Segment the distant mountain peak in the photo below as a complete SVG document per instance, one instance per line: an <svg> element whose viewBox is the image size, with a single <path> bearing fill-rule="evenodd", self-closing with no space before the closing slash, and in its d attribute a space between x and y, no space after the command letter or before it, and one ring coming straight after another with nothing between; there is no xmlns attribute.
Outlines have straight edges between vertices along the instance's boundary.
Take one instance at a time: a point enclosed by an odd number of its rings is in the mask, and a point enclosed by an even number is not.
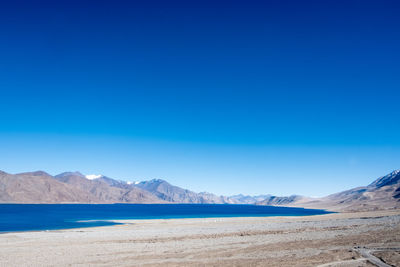
<svg viewBox="0 0 400 267"><path fill-rule="evenodd" d="M56 177L60 177L63 178L61 177L72 176L77 176L86 178L85 177L82 173L78 172L80 171L76 171L74 172L64 172L57 175L56 176Z"/></svg>
<svg viewBox="0 0 400 267"><path fill-rule="evenodd" d="M38 171L32 172L32 175L35 176L52 176L46 172L40 170Z"/></svg>
<svg viewBox="0 0 400 267"><path fill-rule="evenodd" d="M16 174L19 175L23 175L38 176L45 176L52 177L51 175L43 171L39 171L41 170L32 172L27 172Z"/></svg>
<svg viewBox="0 0 400 267"><path fill-rule="evenodd" d="M271 195L257 195L251 196L253 195L236 194L238 195L233 195L229 197L231 199L236 201L240 203L247 204L254 204L258 202L260 202L266 199L271 197Z"/></svg>

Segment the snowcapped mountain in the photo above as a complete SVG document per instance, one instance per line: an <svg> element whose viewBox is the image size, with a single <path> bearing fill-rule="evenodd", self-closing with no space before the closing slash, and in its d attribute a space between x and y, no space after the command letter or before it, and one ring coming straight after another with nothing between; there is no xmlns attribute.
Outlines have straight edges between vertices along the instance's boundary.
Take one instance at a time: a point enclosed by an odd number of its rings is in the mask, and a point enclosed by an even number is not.
<svg viewBox="0 0 400 267"><path fill-rule="evenodd" d="M138 183L140 182L127 181L119 180L110 178L104 175L100 174L87 174L89 175L85 175L85 178L89 180L97 180L102 181L110 185L110 186L125 187L127 186L125 185L133 185Z"/></svg>

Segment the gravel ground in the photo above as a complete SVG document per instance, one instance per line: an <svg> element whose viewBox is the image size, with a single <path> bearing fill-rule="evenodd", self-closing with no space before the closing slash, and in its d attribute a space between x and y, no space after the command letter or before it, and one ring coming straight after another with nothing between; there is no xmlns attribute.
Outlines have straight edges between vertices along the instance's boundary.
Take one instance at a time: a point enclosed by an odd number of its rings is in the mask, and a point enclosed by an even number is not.
<svg viewBox="0 0 400 267"><path fill-rule="evenodd" d="M375 266L360 254L357 248L380 249L373 254L384 262L393 266L400 266L399 258L400 236L400 210L351 213L343 213L302 217L217 218L195 219L146 220L118 221L126 224L104 227L37 232L27 232L0 234L0 266L209 266Z"/></svg>

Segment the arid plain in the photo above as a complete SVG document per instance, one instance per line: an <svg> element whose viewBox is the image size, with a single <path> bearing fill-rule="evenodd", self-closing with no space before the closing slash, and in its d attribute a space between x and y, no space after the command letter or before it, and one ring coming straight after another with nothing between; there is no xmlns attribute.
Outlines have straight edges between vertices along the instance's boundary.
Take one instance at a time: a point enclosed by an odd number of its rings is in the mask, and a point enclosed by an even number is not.
<svg viewBox="0 0 400 267"><path fill-rule="evenodd" d="M118 221L125 224L105 227L72 229L52 231L6 233L0 235L0 266L7 266L320 266L400 266L400 210L348 213L339 213L323 215L296 217L216 218L192 219L138 220Z"/></svg>

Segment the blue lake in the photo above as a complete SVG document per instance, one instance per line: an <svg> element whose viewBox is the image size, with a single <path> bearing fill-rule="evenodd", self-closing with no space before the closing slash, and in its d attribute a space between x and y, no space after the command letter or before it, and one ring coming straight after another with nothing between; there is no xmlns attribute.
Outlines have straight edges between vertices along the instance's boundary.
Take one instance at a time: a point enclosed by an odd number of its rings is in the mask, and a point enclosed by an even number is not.
<svg viewBox="0 0 400 267"><path fill-rule="evenodd" d="M324 214L331 213L323 210L282 207L248 205L184 204L0 204L0 232L26 231L49 230L113 225L118 224L110 220L127 219L160 219L183 218L234 217L252 217L275 216L300 216Z"/></svg>

